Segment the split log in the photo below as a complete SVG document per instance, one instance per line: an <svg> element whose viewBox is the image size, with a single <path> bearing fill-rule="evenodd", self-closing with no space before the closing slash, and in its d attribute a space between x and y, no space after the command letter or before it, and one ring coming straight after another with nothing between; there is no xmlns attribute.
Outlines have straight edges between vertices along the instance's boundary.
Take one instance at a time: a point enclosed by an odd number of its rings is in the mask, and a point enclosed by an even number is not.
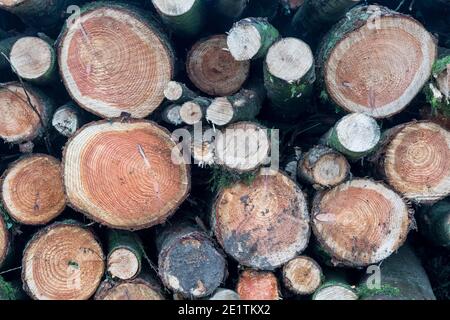
<svg viewBox="0 0 450 320"><path fill-rule="evenodd" d="M295 119L305 110L305 104L312 91L312 85L315 80L315 70L313 53L308 45L304 42L295 38L283 38L272 45L269 50L265 59L264 66L264 81L267 91L267 95L274 107L273 113L276 118Z"/></svg>
<svg viewBox="0 0 450 320"><path fill-rule="evenodd" d="M159 31L156 25L147 14L124 4L99 2L89 4L82 8L82 12L78 23L66 24L60 36L58 48L58 56L61 76L66 87L75 102L83 108L101 117L108 118L117 117L124 113L136 118L144 118L156 109L164 99L164 90L167 84L173 78L174 66L172 50L164 34Z"/></svg>
<svg viewBox="0 0 450 320"><path fill-rule="evenodd" d="M346 111L365 113L375 118L386 118L394 115L403 110L420 91L430 76L437 52L434 39L422 25L412 18L383 7L372 5L357 7L349 11L346 15L328 34L322 41L318 62L326 90L331 100Z"/></svg>
<svg viewBox="0 0 450 320"><path fill-rule="evenodd" d="M142 243L137 234L128 231L110 230L108 232L108 244L107 267L107 271L113 279L127 280L131 280L137 277L141 271L142 265L142 261L145 256L145 254Z"/></svg>
<svg viewBox="0 0 450 320"><path fill-rule="evenodd" d="M205 0L151 0L154 6L164 23L178 36L193 37L200 33L204 27L206 14L205 5Z"/></svg>
<svg viewBox="0 0 450 320"><path fill-rule="evenodd" d="M242 300L280 300L279 287L278 281L275 275L271 272L264 272L253 270L244 270L240 275L239 280L237 286L237 292Z"/></svg>
<svg viewBox="0 0 450 320"><path fill-rule="evenodd" d="M341 154L327 147L318 145L314 147L304 154L302 158L298 163L298 170L297 170L299 178L319 188L326 187L332 187L342 183L350 176L350 166L346 158Z"/></svg>
<svg viewBox="0 0 450 320"><path fill-rule="evenodd" d="M181 104L194 99L198 96L184 84L179 82L174 81L170 81L166 86L164 90L164 94L165 98L172 102L176 104Z"/></svg>
<svg viewBox="0 0 450 320"><path fill-rule="evenodd" d="M43 135L52 113L53 108L53 104L51 100L39 90L27 85L24 90L20 83L13 82L0 85L0 114L5 115L0 118L0 137L7 142L16 144L33 140ZM31 107L28 101L29 96L32 105Z"/></svg>
<svg viewBox="0 0 450 320"><path fill-rule="evenodd" d="M55 130L61 135L69 138L73 136L77 130L81 128L86 122L87 117L81 109L73 102L70 102L58 108L53 115L52 121L52 125Z"/></svg>
<svg viewBox="0 0 450 320"><path fill-rule="evenodd" d="M375 119L367 115L360 113L353 113L344 117L335 124L325 135L321 140L321 143L338 151L347 157L350 161L356 161L367 156L375 150L381 139L381 130Z"/></svg>
<svg viewBox="0 0 450 320"><path fill-rule="evenodd" d="M91 231L74 222L57 222L37 232L26 246L23 257L22 266L22 278L25 290L30 297L36 300L85 300L90 298L95 292L100 283L104 270L104 255L100 245Z"/></svg>
<svg viewBox="0 0 450 320"><path fill-rule="evenodd" d="M164 106L161 115L161 119L168 124L175 126L179 126L179 125L183 124L183 120L181 118L180 114L181 106L177 104L170 104L170 103Z"/></svg>
<svg viewBox="0 0 450 320"><path fill-rule="evenodd" d="M450 132L432 122L422 121L424 122L412 122L400 125L391 129L386 132L382 146L379 151L373 158L381 174L392 187L408 199L418 203L432 203L442 199L450 194Z"/></svg>
<svg viewBox="0 0 450 320"><path fill-rule="evenodd" d="M227 38L227 45L231 54L236 61L247 61L253 59L264 57L271 46L275 41L279 39L280 35L277 29L273 26L264 18L246 18L234 24L232 29L229 32Z"/></svg>
<svg viewBox="0 0 450 320"><path fill-rule="evenodd" d="M23 37L15 42L10 52L10 61L14 72L24 80L40 85L49 84L57 78L57 64L56 53L51 43L39 37Z"/></svg>
<svg viewBox="0 0 450 320"><path fill-rule="evenodd" d="M227 49L226 35L216 35L203 39L199 40L191 49L188 54L186 62L186 67L189 78L198 89L207 94L213 96L225 96L233 94L239 90L247 79L250 71L250 63L247 61L236 61Z"/></svg>
<svg viewBox="0 0 450 320"><path fill-rule="evenodd" d="M202 97L198 97L190 101L186 102L181 106L180 113L180 117L184 123L189 125L193 125L202 121L205 117L207 108L211 105L211 100L207 98Z"/></svg>
<svg viewBox="0 0 450 320"><path fill-rule="evenodd" d="M234 300L240 300L240 296L235 291L228 289L224 289L220 288L208 299L211 300L231 301Z"/></svg>
<svg viewBox="0 0 450 320"><path fill-rule="evenodd" d="M199 298L211 295L225 280L227 276L226 265L226 261L224 257L206 233L191 225L186 222L182 222L171 226L161 232L157 237L157 246L159 251L158 262L158 266L159 274L165 286L174 292L180 294L186 298Z"/></svg>
<svg viewBox="0 0 450 320"><path fill-rule="evenodd" d="M314 300L358 300L358 295L355 289L349 284L343 271L337 270L335 271L328 271L326 275L326 279L322 285L317 289L312 298Z"/></svg>
<svg viewBox="0 0 450 320"><path fill-rule="evenodd" d="M163 222L174 212L187 196L190 188L190 176L189 169L175 143L171 138L168 131L152 122L141 120L118 120L92 122L77 132L66 145L63 156L64 180L68 202L76 210L83 213L94 220L115 229L137 230L150 227Z"/></svg>
<svg viewBox="0 0 450 320"><path fill-rule="evenodd" d="M366 179L355 179L338 186L326 192L319 193L314 199L312 211L312 229L321 247L332 259L333 265L343 265L353 267L360 267L377 263L388 257L402 245L406 238L411 225L410 211L407 205L399 195L382 184Z"/></svg>
<svg viewBox="0 0 450 320"><path fill-rule="evenodd" d="M115 282L110 280L104 280L101 284L94 297L95 300L135 300L133 301L142 300L164 300L161 288L152 277L145 275L141 275L140 277L132 280Z"/></svg>
<svg viewBox="0 0 450 320"><path fill-rule="evenodd" d="M270 150L270 140L267 129L257 124L250 122L237 122L225 128L222 133L219 133L215 141L215 148L216 164L221 166L230 171L234 171L240 173L253 172L267 162Z"/></svg>
<svg viewBox="0 0 450 320"><path fill-rule="evenodd" d="M381 264L380 268L381 284L380 289L368 289L365 284L361 290L362 300L436 300L428 277L419 259L409 245L405 245L398 250L398 252L392 255Z"/></svg>
<svg viewBox="0 0 450 320"><path fill-rule="evenodd" d="M220 192L215 203L212 218L215 236L225 251L242 265L265 270L272 270L286 263L304 250L308 243L310 234L309 221L309 215L305 195L294 182L281 172L277 172L272 175L264 175L260 172L250 184L241 182L225 189Z"/></svg>
<svg viewBox="0 0 450 320"><path fill-rule="evenodd" d="M254 120L261 110L265 97L265 89L257 84L253 84L241 90L234 95L226 97L219 97L213 100L211 104L206 111L206 120L211 123L218 126L225 126L235 122L241 121Z"/></svg>
<svg viewBox="0 0 450 320"><path fill-rule="evenodd" d="M1 191L1 201L9 216L19 223L29 225L44 225L59 216L65 208L66 202L64 192L64 188L61 177L62 172L60 161L51 156L40 154L32 154L34 155L25 156L11 164L9 168L5 171L0 181Z"/></svg>
<svg viewBox="0 0 450 320"><path fill-rule="evenodd" d="M10 247L10 237L6 222L3 215L2 211L0 209L0 268L5 261L8 255Z"/></svg>
<svg viewBox="0 0 450 320"><path fill-rule="evenodd" d="M447 199L439 202L430 207L425 207L418 215L419 230L431 241L436 245L445 247L450 248L450 201Z"/></svg>
<svg viewBox="0 0 450 320"><path fill-rule="evenodd" d="M320 33L326 30L341 19L348 12L350 8L356 5L361 0L333 0L329 1L317 0L306 0L301 6L292 19L292 29L302 38L313 33Z"/></svg>
<svg viewBox="0 0 450 320"><path fill-rule="evenodd" d="M288 289L296 294L301 295L309 295L313 293L318 289L322 282L323 278L322 270L318 263L312 259L308 257L304 256L300 256L293 259L286 264L283 268L283 283Z"/></svg>

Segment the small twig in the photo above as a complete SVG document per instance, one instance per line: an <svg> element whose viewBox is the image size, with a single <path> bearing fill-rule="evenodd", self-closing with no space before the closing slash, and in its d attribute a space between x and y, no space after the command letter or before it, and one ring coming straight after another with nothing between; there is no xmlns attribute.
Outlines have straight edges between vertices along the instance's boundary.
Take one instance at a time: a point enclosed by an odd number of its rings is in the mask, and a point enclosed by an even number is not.
<svg viewBox="0 0 450 320"><path fill-rule="evenodd" d="M1 275L14 271L18 270L22 268L22 266L21 266L14 268L10 269L0 272L0 276Z"/></svg>

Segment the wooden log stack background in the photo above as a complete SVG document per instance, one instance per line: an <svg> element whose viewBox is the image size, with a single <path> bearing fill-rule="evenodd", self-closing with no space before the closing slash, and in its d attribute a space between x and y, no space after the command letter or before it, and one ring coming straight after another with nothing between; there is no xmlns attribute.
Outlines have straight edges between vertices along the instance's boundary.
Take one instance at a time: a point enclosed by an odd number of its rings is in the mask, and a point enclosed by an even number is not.
<svg viewBox="0 0 450 320"><path fill-rule="evenodd" d="M377 0L172 0L96 1L0 0L0 300L39 299L153 300L172 299L250 300L255 299L339 300L450 299L450 7L449 0ZM379 287L370 287L372 267L381 266Z"/></svg>

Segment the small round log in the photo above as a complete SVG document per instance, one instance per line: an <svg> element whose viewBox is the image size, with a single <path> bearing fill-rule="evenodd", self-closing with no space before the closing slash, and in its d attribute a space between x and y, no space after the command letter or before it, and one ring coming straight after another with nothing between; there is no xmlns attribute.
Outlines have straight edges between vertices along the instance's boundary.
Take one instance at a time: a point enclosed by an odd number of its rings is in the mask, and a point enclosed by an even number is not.
<svg viewBox="0 0 450 320"><path fill-rule="evenodd" d="M188 88L185 84L178 82L174 81L170 81L164 90L164 94L165 98L172 102L176 104L181 104L194 99L198 96L196 94Z"/></svg>
<svg viewBox="0 0 450 320"><path fill-rule="evenodd" d="M265 272L253 270L244 270L240 275L236 290L242 300L280 300L281 298L279 294L279 286L278 281L275 275L271 272Z"/></svg>
<svg viewBox="0 0 450 320"><path fill-rule="evenodd" d="M52 125L55 130L60 134L65 137L69 138L73 136L77 130L83 126L86 121L86 117L83 111L73 102L70 102L58 108L53 115L52 121Z"/></svg>
<svg viewBox="0 0 450 320"><path fill-rule="evenodd" d="M264 175L260 172L249 185L241 182L225 189L220 192L215 203L212 217L213 229L217 239L226 252L240 263L245 266L266 270L272 270L289 261L306 248L310 237L309 216L306 200L303 193L294 182L282 173L278 172L272 175Z"/></svg>
<svg viewBox="0 0 450 320"><path fill-rule="evenodd" d="M284 265L282 273L283 273L283 280L284 284L288 289L296 294L301 295L309 295L313 293L318 289L322 282L323 278L321 267L312 259L308 257L304 256L300 256L293 259Z"/></svg>
<svg viewBox="0 0 450 320"><path fill-rule="evenodd" d="M101 284L94 297L95 300L114 300L119 301L130 300L134 301L145 300L164 300L161 288L157 285L155 280L145 275L143 275L138 278L132 280L115 282L110 280L104 280Z"/></svg>
<svg viewBox="0 0 450 320"><path fill-rule="evenodd" d="M1 201L9 216L19 223L29 225L44 225L57 217L65 208L66 202L63 183L61 177L62 171L60 161L51 156L40 154L32 154L34 155L25 156L10 165L9 169L5 171L0 181L1 193Z"/></svg>
<svg viewBox="0 0 450 320"><path fill-rule="evenodd" d="M73 222L57 222L37 232L26 246L23 257L22 266L22 278L25 290L30 297L36 300L85 300L90 298L95 292L99 285L104 272L104 262L105 258L100 245L92 232Z"/></svg>
<svg viewBox="0 0 450 320"><path fill-rule="evenodd" d="M231 54L227 51L226 35L215 35L199 41L192 47L188 54L186 62L187 73L191 81L198 89L207 94L213 96L225 96L233 94L240 89L248 77L250 68L250 63L246 61L241 62L235 61Z"/></svg>
<svg viewBox="0 0 450 320"><path fill-rule="evenodd" d="M202 121L205 117L206 111L208 107L211 103L211 99L200 97L198 97L190 101L184 103L181 107L180 112L180 116L183 122L189 125L193 125Z"/></svg>

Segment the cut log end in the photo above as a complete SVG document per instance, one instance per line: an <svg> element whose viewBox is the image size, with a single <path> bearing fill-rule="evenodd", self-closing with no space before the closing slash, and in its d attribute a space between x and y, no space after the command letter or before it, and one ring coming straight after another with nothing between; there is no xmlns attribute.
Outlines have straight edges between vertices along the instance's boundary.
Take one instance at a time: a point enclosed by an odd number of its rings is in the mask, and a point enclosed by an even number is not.
<svg viewBox="0 0 450 320"><path fill-rule="evenodd" d="M37 37L23 37L16 42L12 48L10 54L10 60L13 68L20 77L27 80L35 80L40 78L51 72L55 64L55 56L52 48L47 42Z"/></svg>
<svg viewBox="0 0 450 320"><path fill-rule="evenodd" d="M145 117L155 110L164 99L164 90L167 84L171 80L173 72L173 59L171 50L158 31L146 20L135 13L119 5L109 5L87 10L80 15L78 23L69 24L62 34L58 53L61 75L66 87L73 98L83 108L95 114L105 118L119 117L123 112L129 113L132 117L139 118Z"/></svg>
<svg viewBox="0 0 450 320"><path fill-rule="evenodd" d="M193 125L200 122L203 118L204 114L203 115L204 111L203 107L194 101L190 101L185 103L181 106L180 112L180 116L184 123L188 124L189 125Z"/></svg>
<svg viewBox="0 0 450 320"><path fill-rule="evenodd" d="M364 266L376 263L386 258L398 249L404 242L408 233L410 225L409 208L400 196L382 184L366 179L354 179L316 197L312 212L312 225L314 233L321 246L333 259L333 263L349 266Z"/></svg>
<svg viewBox="0 0 450 320"><path fill-rule="evenodd" d="M280 300L278 280L275 275L271 272L262 272L254 270L246 270L240 275L239 280L237 286L237 292L242 300Z"/></svg>
<svg viewBox="0 0 450 320"><path fill-rule="evenodd" d="M51 156L34 154L36 155L27 156L13 163L5 173L2 180L1 187L1 199L6 210L13 219L23 224L32 225L42 225L47 223L55 218L64 210L66 203L63 184L61 178L62 171L60 162Z"/></svg>
<svg viewBox="0 0 450 320"><path fill-rule="evenodd" d="M337 284L330 284L318 289L318 291L313 295L313 300L358 300L358 295L348 286Z"/></svg>
<svg viewBox="0 0 450 320"><path fill-rule="evenodd" d="M169 16L175 17L180 16L190 11L194 5L197 0L152 0L154 6L163 14Z"/></svg>
<svg viewBox="0 0 450 320"><path fill-rule="evenodd" d="M8 253L9 247L9 235L7 226L3 216L1 212L0 213L0 267L4 261L5 260Z"/></svg>
<svg viewBox="0 0 450 320"><path fill-rule="evenodd" d="M186 65L187 65L187 72L190 79L197 88L209 95L214 96L225 96L230 95L238 91L242 86L246 80L249 74L250 65L249 61L240 62L235 60L227 49L226 39L226 35L217 35L201 40L194 45L188 54Z"/></svg>
<svg viewBox="0 0 450 320"><path fill-rule="evenodd" d="M221 126L228 124L233 118L234 114L234 109L232 103L225 97L221 97L214 99L208 108L206 112L206 119L216 125Z"/></svg>
<svg viewBox="0 0 450 320"><path fill-rule="evenodd" d="M290 178L278 172L273 175L258 174L251 184L239 183L222 191L217 198L214 213L214 232L219 242L227 253L243 265L260 269L272 270L290 260L305 249L308 243L310 233L309 224L309 216L304 194Z"/></svg>
<svg viewBox="0 0 450 320"><path fill-rule="evenodd" d="M395 134L386 150L384 164L384 171L390 185L399 192L409 199L418 202L434 202L443 198L450 194L450 133L438 125L431 122L408 123Z"/></svg>
<svg viewBox="0 0 450 320"><path fill-rule="evenodd" d="M286 287L293 292L300 295L308 295L314 293L318 289L322 282L322 271L319 265L315 261L308 257L300 256L288 262L283 268L283 280Z"/></svg>
<svg viewBox="0 0 450 320"><path fill-rule="evenodd" d="M271 75L290 83L301 80L314 66L314 58L310 47L304 42L295 38L283 38L271 46L266 57L266 63L268 71Z"/></svg>
<svg viewBox="0 0 450 320"><path fill-rule="evenodd" d="M64 105L56 110L53 116L52 121L52 125L55 129L57 131L62 135L66 137L70 137L74 135L77 130L83 125L82 120L79 113L75 109L72 105Z"/></svg>
<svg viewBox="0 0 450 320"><path fill-rule="evenodd" d="M118 248L110 253L108 257L107 266L107 271L113 278L117 278L123 280L128 280L136 277L140 270L140 263L139 259L133 251L126 248Z"/></svg>
<svg viewBox="0 0 450 320"><path fill-rule="evenodd" d="M262 41L261 36L257 28L253 24L249 23L237 23L230 31L227 37L227 45L230 52L233 57L236 61L247 61L253 59L257 55L260 50L262 46Z"/></svg>
<svg viewBox="0 0 450 320"><path fill-rule="evenodd" d="M40 135L43 129L38 115L28 103L26 93L19 83L9 83L0 85L0 114L9 116L4 116L0 117L0 137L4 139L6 142L15 143L19 143L32 140ZM32 104L36 109L44 120L48 117L46 108L44 103L36 93L28 87L26 89Z"/></svg>
<svg viewBox="0 0 450 320"><path fill-rule="evenodd" d="M85 300L91 297L99 285L104 271L104 256L100 245L90 231L74 224L66 223L55 223L38 232L28 244L24 252L22 264L22 276L25 290L33 299L42 300Z"/></svg>
<svg viewBox="0 0 450 320"><path fill-rule="evenodd" d="M130 300L134 301L141 300L164 300L161 290L152 283L142 278L138 278L133 280L127 281L123 281L116 283L105 280L100 286L97 292L94 297L95 300L115 300L119 301L124 300Z"/></svg>
<svg viewBox="0 0 450 320"><path fill-rule="evenodd" d="M393 115L403 110L423 87L430 75L436 56L436 45L434 39L420 23L409 17L390 11L390 15L383 12L388 9L375 6L354 8L353 13L358 12L369 17L361 27L355 23L355 30L346 34L342 23L344 35L338 31L331 35L339 39L325 62L324 70L326 87L332 99L342 108L351 112L363 112L375 118L385 118Z"/></svg>
<svg viewBox="0 0 450 320"><path fill-rule="evenodd" d="M349 151L351 153L364 153L376 147L381 138L381 131L375 119L364 114L359 113L355 113L344 117L337 125L335 129L337 138L342 147Z"/></svg>
<svg viewBox="0 0 450 320"><path fill-rule="evenodd" d="M164 94L165 98L171 101L175 101L179 100L182 96L183 92L183 88L181 84L175 81L170 81L164 90Z"/></svg>
<svg viewBox="0 0 450 320"><path fill-rule="evenodd" d="M238 122L227 127L216 139L216 159L218 164L225 167L230 170L241 172L250 172L255 170L266 162L270 151L270 140L268 134L268 129L254 123L248 122Z"/></svg>
<svg viewBox="0 0 450 320"><path fill-rule="evenodd" d="M174 212L186 197L190 188L190 178L189 169L168 132L152 122L137 120L124 123L118 120L91 123L80 130L69 140L64 152L64 177L67 197L70 204L76 209L97 221L113 228L133 230L146 228L163 222Z"/></svg>

